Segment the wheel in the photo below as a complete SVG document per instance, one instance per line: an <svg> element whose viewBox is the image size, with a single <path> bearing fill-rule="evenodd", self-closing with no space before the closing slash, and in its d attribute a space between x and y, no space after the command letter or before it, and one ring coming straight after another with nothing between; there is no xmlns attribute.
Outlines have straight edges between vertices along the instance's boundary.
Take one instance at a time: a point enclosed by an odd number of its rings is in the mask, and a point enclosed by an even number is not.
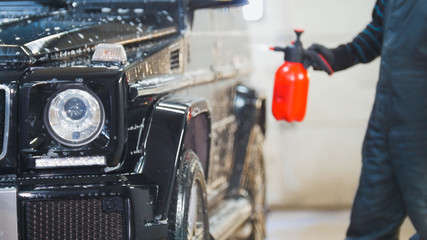
<svg viewBox="0 0 427 240"><path fill-rule="evenodd" d="M248 144L248 149L246 155L246 161L245 172L242 184L243 193L248 195L251 201L253 212L250 220L251 232L247 239L256 240L264 239L266 235L266 231L265 227L266 221L266 182L264 162L263 151L263 144L264 136L260 127L256 125L251 132Z"/></svg>
<svg viewBox="0 0 427 240"><path fill-rule="evenodd" d="M183 156L182 163L177 175L177 177L169 211L168 221L169 227L168 236L168 240L176 239L183 240L208 240L209 238L208 220L205 179L200 162L196 154L192 151L186 151Z"/></svg>

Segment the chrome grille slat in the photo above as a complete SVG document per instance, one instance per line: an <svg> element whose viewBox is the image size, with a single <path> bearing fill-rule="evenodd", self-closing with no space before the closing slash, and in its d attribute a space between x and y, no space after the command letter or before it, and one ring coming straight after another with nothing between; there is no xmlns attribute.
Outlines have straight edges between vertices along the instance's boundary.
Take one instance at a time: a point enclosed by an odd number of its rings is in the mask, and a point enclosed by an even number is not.
<svg viewBox="0 0 427 240"><path fill-rule="evenodd" d="M1 151L0 156L0 161L6 156L8 144L9 131L10 123L10 100L11 102L10 95L10 90L7 86L3 85L0 85L0 147Z"/></svg>

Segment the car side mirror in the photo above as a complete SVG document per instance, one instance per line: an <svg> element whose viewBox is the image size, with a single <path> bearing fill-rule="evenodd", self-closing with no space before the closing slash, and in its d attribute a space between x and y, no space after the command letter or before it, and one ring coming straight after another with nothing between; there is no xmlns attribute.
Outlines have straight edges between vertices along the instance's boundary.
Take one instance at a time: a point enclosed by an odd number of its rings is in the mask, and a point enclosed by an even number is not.
<svg viewBox="0 0 427 240"><path fill-rule="evenodd" d="M248 0L190 0L189 2L189 6L191 10L193 10L205 8L214 8L225 7L236 6L240 6L248 4Z"/></svg>

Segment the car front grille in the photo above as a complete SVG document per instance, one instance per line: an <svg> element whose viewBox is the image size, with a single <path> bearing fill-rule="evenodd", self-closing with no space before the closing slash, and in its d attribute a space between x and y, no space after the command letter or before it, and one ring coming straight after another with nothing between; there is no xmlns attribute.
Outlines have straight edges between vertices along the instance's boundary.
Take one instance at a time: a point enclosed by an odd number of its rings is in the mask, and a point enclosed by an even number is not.
<svg viewBox="0 0 427 240"><path fill-rule="evenodd" d="M106 197L104 198L76 199L52 200L35 200L25 202L25 221L26 235L27 239L36 240L40 239L47 240L64 240L69 239L90 240L113 239L125 239L125 223L123 201L122 197Z"/></svg>

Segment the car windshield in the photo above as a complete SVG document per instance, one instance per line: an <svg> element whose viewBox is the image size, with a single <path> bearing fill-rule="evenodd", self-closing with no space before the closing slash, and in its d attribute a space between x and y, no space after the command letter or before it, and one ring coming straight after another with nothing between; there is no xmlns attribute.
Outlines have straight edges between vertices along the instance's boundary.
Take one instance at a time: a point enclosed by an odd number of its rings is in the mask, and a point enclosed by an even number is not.
<svg viewBox="0 0 427 240"><path fill-rule="evenodd" d="M37 18L50 16L59 12L56 10L67 11L73 8L76 12L80 12L80 17L83 14L96 14L105 16L114 15L118 13L122 15L131 12L137 12L142 13L167 11L172 16L178 14L177 7L177 0L71 0L40 0L26 1L0 0L0 26L22 22Z"/></svg>
<svg viewBox="0 0 427 240"><path fill-rule="evenodd" d="M65 0L42 0L24 1L4 0L0 0L0 13L2 16L7 15L35 15L46 12L51 8L64 8L68 6L81 6L90 5L110 7L111 6L118 6L122 4L126 5L145 4L149 4L154 3L163 4L174 3L178 0L75 0L71 1Z"/></svg>
<svg viewBox="0 0 427 240"><path fill-rule="evenodd" d="M179 20L180 12L177 0L72 0L74 1L65 0L69 6L59 7L55 4L63 0L8 1L0 0L0 44L6 44L21 45L51 35L60 34L83 29L88 29L110 23L115 24L120 23L124 26L129 24L128 28L135 28L138 32L142 31L147 32L166 27L170 27L173 25L179 28Z"/></svg>

